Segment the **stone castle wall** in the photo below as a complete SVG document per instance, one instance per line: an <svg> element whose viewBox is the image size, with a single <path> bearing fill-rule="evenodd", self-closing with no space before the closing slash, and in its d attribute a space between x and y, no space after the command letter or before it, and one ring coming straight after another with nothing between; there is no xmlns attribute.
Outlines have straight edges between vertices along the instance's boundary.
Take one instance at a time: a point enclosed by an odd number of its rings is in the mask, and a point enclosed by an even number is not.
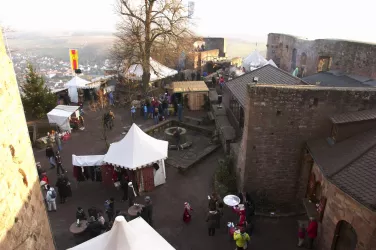
<svg viewBox="0 0 376 250"><path fill-rule="evenodd" d="M12 62L7 55L5 48L2 34L0 28L0 142L0 240L0 249L22 249L45 250L51 250L55 249L49 222L40 188L35 162L22 105L14 71Z"/></svg>
<svg viewBox="0 0 376 250"><path fill-rule="evenodd" d="M296 37L289 35L271 33L268 35L267 46L267 59L273 59L281 69L290 72L294 69L293 66L294 48L296 51L296 57L295 55L296 66L305 68L305 75L311 75L317 72L318 65L320 56L327 56L331 58L330 70L339 70L350 74L354 74L376 79L376 44L369 44L357 42L340 40L326 39L309 40Z"/></svg>
<svg viewBox="0 0 376 250"><path fill-rule="evenodd" d="M304 146L307 140L322 137L328 136L331 130L331 123L328 116L336 114L364 109L376 108L376 89L364 89L330 88L311 86L287 86L265 85L249 85L248 89L249 93L248 103L245 112L245 125L238 158L238 173L240 177L239 186L252 193L257 197L261 194L266 195L268 202L281 205L297 203L302 204L300 199L304 197L308 181L301 169Z"/></svg>
<svg viewBox="0 0 376 250"><path fill-rule="evenodd" d="M321 195L326 197L327 201L322 222L320 225L320 234L317 241L319 246L318 250L331 250L332 244L337 224L341 221L345 221L351 224L357 235L358 244L356 250L363 250L376 249L376 214L356 201L339 189L325 178L318 166L315 163L311 171L315 174L316 181L320 183L322 192Z"/></svg>

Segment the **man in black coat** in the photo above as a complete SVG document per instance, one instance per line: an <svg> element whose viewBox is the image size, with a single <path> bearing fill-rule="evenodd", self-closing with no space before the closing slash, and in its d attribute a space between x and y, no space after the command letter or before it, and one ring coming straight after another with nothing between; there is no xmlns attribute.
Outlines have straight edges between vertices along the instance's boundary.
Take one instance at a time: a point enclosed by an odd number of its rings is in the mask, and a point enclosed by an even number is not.
<svg viewBox="0 0 376 250"><path fill-rule="evenodd" d="M97 220L96 220L94 216L91 216L88 221L87 229L86 229L89 234L90 238L93 238L99 236L105 229L105 227Z"/></svg>
<svg viewBox="0 0 376 250"><path fill-rule="evenodd" d="M151 226L153 226L153 215L152 217L153 211L153 206L151 200L152 199L148 196L146 196L145 199L145 205L143 209L142 210L141 217Z"/></svg>
<svg viewBox="0 0 376 250"><path fill-rule="evenodd" d="M123 202L128 200L128 187L129 177L127 175L123 174L122 174L120 178L120 181L121 187L123 191L123 195L122 200Z"/></svg>

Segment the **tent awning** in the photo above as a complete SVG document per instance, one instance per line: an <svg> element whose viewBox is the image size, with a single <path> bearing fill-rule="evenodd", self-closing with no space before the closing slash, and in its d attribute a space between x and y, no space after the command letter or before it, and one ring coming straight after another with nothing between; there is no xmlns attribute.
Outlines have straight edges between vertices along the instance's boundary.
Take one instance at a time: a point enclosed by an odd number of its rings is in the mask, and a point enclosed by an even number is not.
<svg viewBox="0 0 376 250"><path fill-rule="evenodd" d="M107 249L116 250L147 250L151 249L156 250L176 250L171 245L148 224L140 217L128 222L127 222L123 216L118 216L115 220L114 224L111 230L81 244L67 250L109 250Z"/></svg>
<svg viewBox="0 0 376 250"><path fill-rule="evenodd" d="M175 70L167 67L158 62L151 58L150 59L150 74L151 72L150 80L151 82L155 81L178 74L178 71ZM142 65L140 64L132 64L125 73L125 77L135 80L142 80L143 70Z"/></svg>
<svg viewBox="0 0 376 250"><path fill-rule="evenodd" d="M80 156L72 155L72 165L74 166L78 166L82 167L87 166L102 166L103 164L104 155L98 155Z"/></svg>
<svg viewBox="0 0 376 250"><path fill-rule="evenodd" d="M71 115L79 109L79 106L58 105L52 110L47 114L48 119L50 124L57 124L61 129L66 131L70 131L70 125L68 119Z"/></svg>
<svg viewBox="0 0 376 250"><path fill-rule="evenodd" d="M134 123L125 137L121 141L111 144L109 149L107 153L104 158L104 162L116 166L133 170L140 168L167 158L168 154L168 142L166 141L156 139L148 135L144 132Z"/></svg>
<svg viewBox="0 0 376 250"><path fill-rule="evenodd" d="M71 80L66 83L65 83L64 87L69 88L73 87L78 88L88 88L88 86L86 85L90 84L90 82L81 78L77 76L74 76Z"/></svg>
<svg viewBox="0 0 376 250"><path fill-rule="evenodd" d="M174 82L171 84L171 88L174 94L175 93L196 92L208 92L209 90L207 86L204 81L185 81L183 82Z"/></svg>

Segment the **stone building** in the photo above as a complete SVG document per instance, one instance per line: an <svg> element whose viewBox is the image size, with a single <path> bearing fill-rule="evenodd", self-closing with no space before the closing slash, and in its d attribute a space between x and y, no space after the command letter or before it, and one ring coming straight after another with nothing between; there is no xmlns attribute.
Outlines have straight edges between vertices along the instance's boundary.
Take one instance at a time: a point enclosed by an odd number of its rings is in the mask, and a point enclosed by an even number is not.
<svg viewBox="0 0 376 250"><path fill-rule="evenodd" d="M298 66L304 77L319 72L333 70L338 70L348 74L353 74L371 78L376 78L376 45L358 42L332 39L323 39L311 40L303 39L295 36L273 33L269 33L267 43L267 59L271 59L282 69L291 73Z"/></svg>
<svg viewBox="0 0 376 250"><path fill-rule="evenodd" d="M266 204L277 204L279 209L290 207L301 203L301 199L305 197L306 190L309 177L309 173L303 171L301 166L303 150L307 141L312 139L330 136L331 124L329 117L338 114L349 112L376 108L376 88L343 88L321 87L306 85L299 86L248 84L248 97L246 101L245 118L243 134L239 152L237 156L237 163L238 185L247 189L257 197L262 197Z"/></svg>
<svg viewBox="0 0 376 250"><path fill-rule="evenodd" d="M304 203L309 217L316 217L320 223L318 242L319 248L323 250L352 249L364 250L376 249L376 158L376 109L368 110L348 113L331 117L331 129L328 136L308 141L307 150L303 158L302 173L310 174L306 196Z"/></svg>
<svg viewBox="0 0 376 250"><path fill-rule="evenodd" d="M222 100L223 104L226 109L229 121L236 131L238 136L242 135L242 131L244 126L244 111L247 105L247 99L249 98L247 90L247 85L255 82L262 84L263 83L273 84L296 85L304 85L308 84L300 79L282 70L271 65L266 65L262 67L227 82L226 83L223 89L223 95Z"/></svg>
<svg viewBox="0 0 376 250"><path fill-rule="evenodd" d="M0 142L1 146L0 157L0 249L20 249L51 250L55 249L54 243L49 222L40 188L36 167L23 109L17 84L12 62L7 55L3 40L3 37L0 28L0 105L1 109L0 116L1 120L0 131Z"/></svg>

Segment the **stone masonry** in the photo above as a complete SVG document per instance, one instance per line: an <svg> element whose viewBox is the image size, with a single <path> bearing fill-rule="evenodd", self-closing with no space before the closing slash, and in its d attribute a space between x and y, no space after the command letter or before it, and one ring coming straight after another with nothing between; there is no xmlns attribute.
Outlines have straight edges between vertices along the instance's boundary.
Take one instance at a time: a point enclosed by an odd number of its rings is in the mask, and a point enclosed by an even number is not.
<svg viewBox="0 0 376 250"><path fill-rule="evenodd" d="M54 243L47 214L40 189L38 176L36 170L34 157L28 132L26 122L14 71L13 65L6 52L0 28L0 130L0 202L0 249L22 249L45 250L51 250L55 249Z"/></svg>
<svg viewBox="0 0 376 250"><path fill-rule="evenodd" d="M358 42L332 39L326 39L308 40L289 35L273 33L268 34L267 49L267 59L272 59L282 69L288 72L294 70L296 66L305 68L305 75L311 75L317 72L320 57L325 57L330 58L330 70L339 70L345 73L363 76L371 78L376 78L376 45Z"/></svg>
<svg viewBox="0 0 376 250"><path fill-rule="evenodd" d="M330 115L372 108L376 108L376 89L352 88L336 88L309 86L257 85L248 85L249 96L245 114L245 125L238 158L239 189L243 187L257 197L261 195L266 196L270 204L288 205L301 203L306 191L308 180L305 173L301 173L301 165L304 146L308 139L328 136L331 130Z"/></svg>
<svg viewBox="0 0 376 250"><path fill-rule="evenodd" d="M319 182L321 186L321 195L327 197L327 202L325 207L323 219L320 225L319 236L317 241L319 244L319 250L331 250L332 244L337 224L342 220L351 224L355 230L357 237L357 250L363 250L376 249L376 214L353 199L327 180L323 175L318 166L314 164L312 171L315 175L317 182Z"/></svg>

